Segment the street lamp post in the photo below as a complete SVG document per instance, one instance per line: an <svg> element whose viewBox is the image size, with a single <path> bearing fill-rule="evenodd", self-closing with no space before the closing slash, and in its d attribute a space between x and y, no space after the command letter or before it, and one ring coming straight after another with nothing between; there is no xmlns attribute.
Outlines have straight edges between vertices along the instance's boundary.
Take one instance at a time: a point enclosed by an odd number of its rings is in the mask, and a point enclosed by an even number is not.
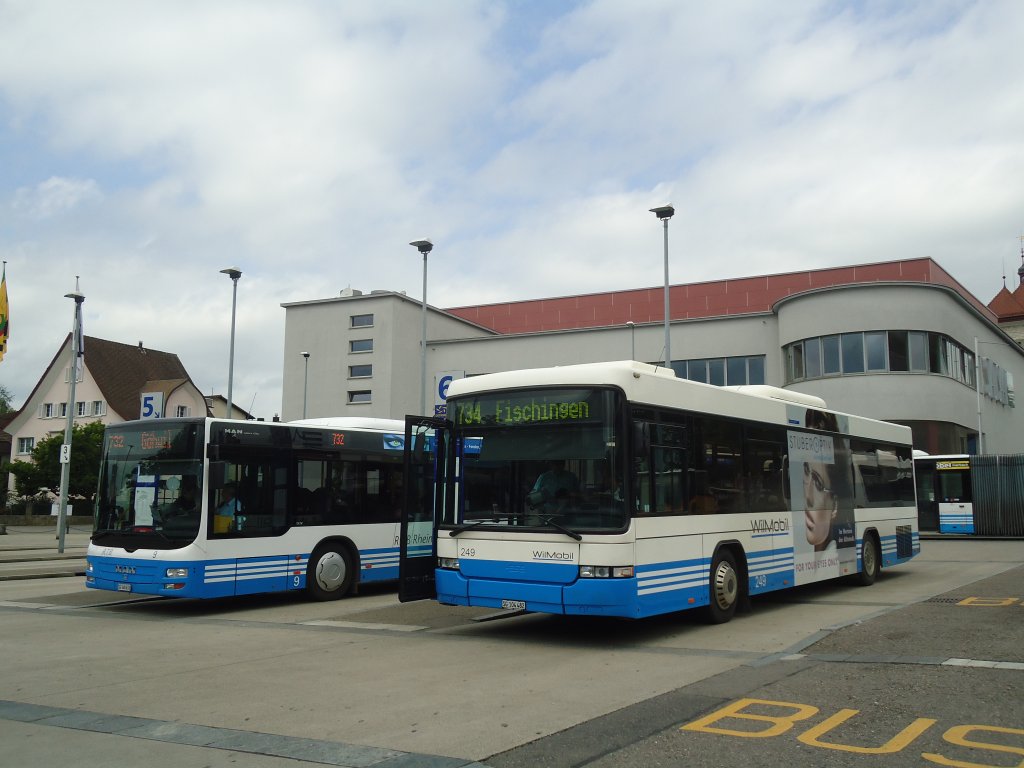
<svg viewBox="0 0 1024 768"><path fill-rule="evenodd" d="M75 397L79 362L79 357L82 353L81 344L81 306L85 298L78 290L76 280L76 290L64 296L73 299L75 303L69 372L69 401L67 407L65 433L60 457L61 467L58 518L58 553L64 553L66 531L67 507L70 473L70 458L73 433L73 426L76 407Z"/></svg>
<svg viewBox="0 0 1024 768"><path fill-rule="evenodd" d="M233 363L234 357L237 286L238 280L243 273L236 267L230 267L220 270L220 272L229 276L233 283L230 339L229 356L229 364L227 398L227 418L231 418L232 414Z"/></svg>
<svg viewBox="0 0 1024 768"><path fill-rule="evenodd" d="M635 349L635 325L634 321L630 320L625 324L629 327L631 334L631 360L636 360Z"/></svg>
<svg viewBox="0 0 1024 768"><path fill-rule="evenodd" d="M308 361L310 356L310 352L301 352L304 359L304 381L303 412L303 419L307 419L307 408L308 386Z"/></svg>
<svg viewBox="0 0 1024 768"><path fill-rule="evenodd" d="M978 437L977 446L977 452L980 456L984 454L982 421L982 402L980 382L981 378L981 372L979 352L979 340L975 335L974 340L975 374L976 384L977 406Z"/></svg>
<svg viewBox="0 0 1024 768"><path fill-rule="evenodd" d="M427 415L426 410L426 341L427 315L426 311L427 305L427 258L434 245L429 238L410 242L412 246L416 247L423 257L423 273L422 306L421 314L422 322L421 351L421 378L420 409L421 415Z"/></svg>
<svg viewBox="0 0 1024 768"><path fill-rule="evenodd" d="M664 293L665 367L671 369L670 315L669 271L668 248L668 228L669 220L674 214L674 208L670 203L665 205L650 209L663 223L664 233Z"/></svg>

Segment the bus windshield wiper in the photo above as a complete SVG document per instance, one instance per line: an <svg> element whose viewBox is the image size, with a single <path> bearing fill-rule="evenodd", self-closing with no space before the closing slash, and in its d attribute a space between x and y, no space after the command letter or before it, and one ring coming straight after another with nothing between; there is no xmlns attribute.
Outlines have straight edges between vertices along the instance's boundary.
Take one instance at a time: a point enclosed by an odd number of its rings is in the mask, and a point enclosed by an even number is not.
<svg viewBox="0 0 1024 768"><path fill-rule="evenodd" d="M551 517L547 517L542 519L543 524L548 525L567 535L577 541L582 541L582 535L556 522Z"/></svg>
<svg viewBox="0 0 1024 768"><path fill-rule="evenodd" d="M467 530L471 529L488 522L494 522L493 520L485 519L479 519L472 522L460 524L449 531L449 536L453 537Z"/></svg>

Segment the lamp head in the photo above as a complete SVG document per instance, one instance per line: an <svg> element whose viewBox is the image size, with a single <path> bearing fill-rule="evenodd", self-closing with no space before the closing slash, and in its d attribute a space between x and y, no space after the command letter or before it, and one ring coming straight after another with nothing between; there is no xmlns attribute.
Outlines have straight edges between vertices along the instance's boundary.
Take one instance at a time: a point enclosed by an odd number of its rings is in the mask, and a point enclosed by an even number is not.
<svg viewBox="0 0 1024 768"><path fill-rule="evenodd" d="M224 269L220 270L220 272L229 276L233 280L237 280L241 277L242 273L237 267L229 267Z"/></svg>
<svg viewBox="0 0 1024 768"><path fill-rule="evenodd" d="M651 213L655 213L657 217L661 220L670 218L674 215L675 209L669 202L664 205L650 209Z"/></svg>
<svg viewBox="0 0 1024 768"><path fill-rule="evenodd" d="M433 247L432 241L426 238L419 240L413 241L409 244L416 247L420 253L425 255L431 251Z"/></svg>
<svg viewBox="0 0 1024 768"><path fill-rule="evenodd" d="M308 360L309 356L310 358L310 353L308 352L302 352L301 355Z"/></svg>

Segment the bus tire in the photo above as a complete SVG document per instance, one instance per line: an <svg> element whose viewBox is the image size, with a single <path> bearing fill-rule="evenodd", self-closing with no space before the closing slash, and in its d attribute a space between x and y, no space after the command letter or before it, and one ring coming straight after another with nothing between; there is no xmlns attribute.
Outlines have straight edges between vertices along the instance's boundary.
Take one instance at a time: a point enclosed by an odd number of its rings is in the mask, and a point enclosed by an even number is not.
<svg viewBox="0 0 1024 768"><path fill-rule="evenodd" d="M351 589L354 577L353 560L346 547L339 543L329 543L316 548L308 563L306 583L308 592L315 600L326 601L339 599L345 596Z"/></svg>
<svg viewBox="0 0 1024 768"><path fill-rule="evenodd" d="M864 535L862 546L862 568L853 579L858 586L869 586L874 583L880 570L881 558L877 536L873 532L869 532Z"/></svg>
<svg viewBox="0 0 1024 768"><path fill-rule="evenodd" d="M710 623L719 624L726 623L732 619L736 611L741 595L740 580L736 565L735 557L731 551L723 548L718 551L713 561L710 572L709 585L710 600L707 613Z"/></svg>

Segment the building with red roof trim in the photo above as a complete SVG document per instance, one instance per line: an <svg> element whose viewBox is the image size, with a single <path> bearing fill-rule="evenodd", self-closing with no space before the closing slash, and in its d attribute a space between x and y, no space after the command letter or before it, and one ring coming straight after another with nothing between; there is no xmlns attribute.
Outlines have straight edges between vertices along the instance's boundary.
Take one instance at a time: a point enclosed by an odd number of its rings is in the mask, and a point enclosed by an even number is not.
<svg viewBox="0 0 1024 768"><path fill-rule="evenodd" d="M677 376L714 385L766 384L820 397L834 410L907 424L913 430L915 446L930 453L1024 453L1024 422L1015 407L1015 382L1024 381L1024 351L1008 333L1024 305L1023 296L1007 291L987 306L931 258L916 258L670 286L671 365ZM419 411L424 390L430 412L443 413L446 382L455 378L499 371L626 359L659 363L664 360L664 286L659 286L448 308L427 307L426 382L420 376L422 303L402 293L345 291L335 297L286 304L282 418L298 419L305 403L310 416L351 415L396 418ZM310 352L308 378L301 352Z"/></svg>

